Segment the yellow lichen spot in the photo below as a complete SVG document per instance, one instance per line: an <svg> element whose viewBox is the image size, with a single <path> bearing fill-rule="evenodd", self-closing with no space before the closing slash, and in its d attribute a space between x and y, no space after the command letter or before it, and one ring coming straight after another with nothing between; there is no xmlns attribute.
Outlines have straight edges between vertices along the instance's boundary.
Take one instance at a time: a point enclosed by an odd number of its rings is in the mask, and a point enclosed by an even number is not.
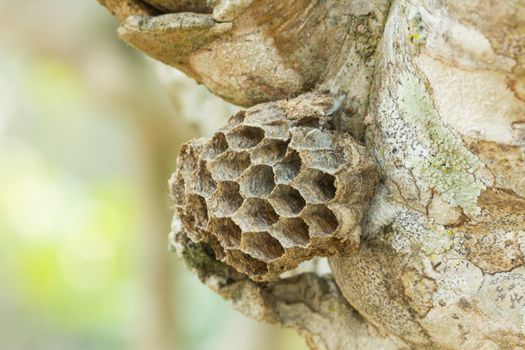
<svg viewBox="0 0 525 350"><path fill-rule="evenodd" d="M413 33L415 34L409 33L411 34L408 34L407 38L411 43L415 43L419 40L420 36L419 33Z"/></svg>

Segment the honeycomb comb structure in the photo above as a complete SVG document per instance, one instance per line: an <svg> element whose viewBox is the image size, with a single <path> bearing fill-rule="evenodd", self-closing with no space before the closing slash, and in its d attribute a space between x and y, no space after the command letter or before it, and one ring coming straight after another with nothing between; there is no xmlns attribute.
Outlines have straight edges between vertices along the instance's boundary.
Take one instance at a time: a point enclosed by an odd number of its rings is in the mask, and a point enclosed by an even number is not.
<svg viewBox="0 0 525 350"><path fill-rule="evenodd" d="M200 138L184 144L178 159L178 168L170 180L170 190L175 211L181 222L184 231L193 242L206 242L214 249L217 258L257 281L276 280L282 272L295 268L301 262L316 256L326 256L351 253L359 245L360 223L379 179L377 168L365 149L353 140L348 134L335 130L331 115L333 100L327 95L306 94L293 99L261 104L232 116L225 127L208 139Z"/></svg>

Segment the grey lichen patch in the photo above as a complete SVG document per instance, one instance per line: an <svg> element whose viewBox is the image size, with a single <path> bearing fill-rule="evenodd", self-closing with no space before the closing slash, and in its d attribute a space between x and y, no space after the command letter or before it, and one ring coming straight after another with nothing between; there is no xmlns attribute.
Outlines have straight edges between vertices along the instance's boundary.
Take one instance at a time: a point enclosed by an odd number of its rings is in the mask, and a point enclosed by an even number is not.
<svg viewBox="0 0 525 350"><path fill-rule="evenodd" d="M400 210L396 216L392 224L392 228L386 237L390 240L392 248L400 253L411 254L415 251L421 250L426 255L442 254L452 249L454 243L452 238L448 232L442 227L438 225L432 227L425 216L415 211L409 210Z"/></svg>
<svg viewBox="0 0 525 350"><path fill-rule="evenodd" d="M525 345L525 340L522 333L525 329L525 298L523 298L523 290L525 290L525 269L521 266L509 272L504 272L491 275L486 275L484 282L479 291L479 299L484 302L479 303L481 313L491 316L496 327L508 324L513 325L514 332L507 332L494 340L503 345L502 350L508 344L517 344L513 349L522 349Z"/></svg>
<svg viewBox="0 0 525 350"><path fill-rule="evenodd" d="M522 254L522 256L525 256L525 230L521 230L517 232L517 238L520 250Z"/></svg>
<svg viewBox="0 0 525 350"><path fill-rule="evenodd" d="M467 301L472 302L476 297L480 287L484 279L482 271L472 263L460 257L455 258L449 257L440 264L440 268L433 272L433 277L437 283L437 290L433 295L433 304L437 307L445 307L449 305Z"/></svg>
<svg viewBox="0 0 525 350"><path fill-rule="evenodd" d="M454 249L455 245L454 238L447 229L440 225L430 223L429 219L424 215L418 211L406 208L401 208L395 205L391 202L385 200L385 187L380 187L376 196L372 201L365 226L364 235L367 240L383 240L398 254L411 256L415 254L423 253L423 255L428 256L443 254Z"/></svg>
<svg viewBox="0 0 525 350"><path fill-rule="evenodd" d="M483 163L471 153L453 133L440 122L440 118L435 108L424 84L415 75L405 72L400 75L399 84L397 89L398 105L402 117L416 133L421 147L420 152L409 160L408 166L414 170L416 175L422 179L428 186L440 193L445 201L452 205L461 207L466 214L477 214L481 211L477 205L477 200L482 190L486 188L485 184L475 176L476 171L484 167Z"/></svg>

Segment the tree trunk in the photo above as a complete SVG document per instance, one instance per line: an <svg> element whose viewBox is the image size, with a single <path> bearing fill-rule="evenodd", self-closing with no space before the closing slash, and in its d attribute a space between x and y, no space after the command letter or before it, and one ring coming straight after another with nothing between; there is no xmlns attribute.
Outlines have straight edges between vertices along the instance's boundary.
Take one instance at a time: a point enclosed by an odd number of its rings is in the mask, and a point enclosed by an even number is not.
<svg viewBox="0 0 525 350"><path fill-rule="evenodd" d="M173 246L203 281L243 312L255 318L296 328L314 349L525 349L525 92L525 0L500 1L348 0L317 1L313 0L131 1L99 0L121 19L120 36L127 42L160 60L181 70L227 100L247 107L263 103L245 113L272 113L281 107L289 123L288 103L306 106L320 95L329 98L332 107L322 111L331 121L330 135L364 145L377 164L381 179L372 196L357 199L348 194L348 205L355 200L365 210L357 228L348 229L338 215L338 244L356 245L351 249L333 248L332 242L311 251L328 258L333 274L326 276L306 272L289 278L254 277L233 258L221 257L212 243L213 232L202 239L191 236L192 224L176 217L172 237ZM307 150L300 154L303 161L313 155ZM295 255L291 265L303 261ZM322 134L326 127L315 124ZM185 12L190 4L195 12ZM360 178L368 186L370 179ZM358 248L353 237L357 234Z"/></svg>

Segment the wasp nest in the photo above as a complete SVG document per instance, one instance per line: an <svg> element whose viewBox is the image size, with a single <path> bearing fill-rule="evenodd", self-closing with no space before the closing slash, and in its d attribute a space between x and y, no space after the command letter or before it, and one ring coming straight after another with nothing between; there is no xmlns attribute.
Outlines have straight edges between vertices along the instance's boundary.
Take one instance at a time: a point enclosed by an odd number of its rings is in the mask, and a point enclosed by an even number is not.
<svg viewBox="0 0 525 350"><path fill-rule="evenodd" d="M326 256L351 253L359 245L360 223L378 181L377 169L367 152L347 134L335 130L331 116L332 99L326 95L306 94L291 100L261 104L231 117L226 126L214 134L211 139L199 138L183 145L178 161L178 168L170 180L170 189L176 213L180 218L184 231L192 241L209 243L218 258L256 281L276 279L282 273L315 256Z"/></svg>

